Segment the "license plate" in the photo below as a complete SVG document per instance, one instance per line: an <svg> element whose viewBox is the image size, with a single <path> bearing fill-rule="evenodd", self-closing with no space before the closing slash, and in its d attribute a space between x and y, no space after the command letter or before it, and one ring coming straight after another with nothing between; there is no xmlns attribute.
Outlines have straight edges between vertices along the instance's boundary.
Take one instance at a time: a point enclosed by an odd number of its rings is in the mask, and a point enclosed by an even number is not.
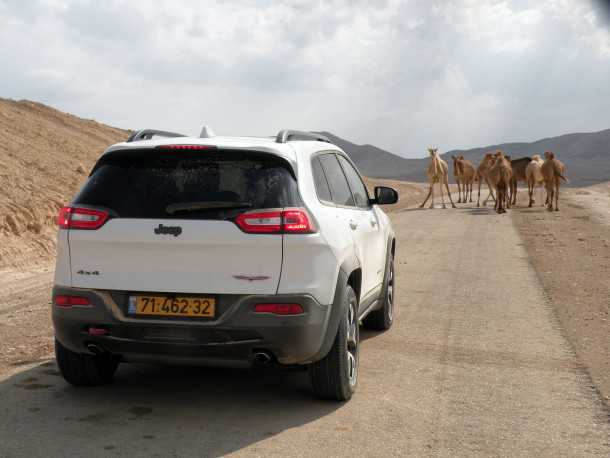
<svg viewBox="0 0 610 458"><path fill-rule="evenodd" d="M213 318L215 315L215 299L203 297L177 297L155 296L130 296L129 301L129 315L161 316L186 317L198 317Z"/></svg>

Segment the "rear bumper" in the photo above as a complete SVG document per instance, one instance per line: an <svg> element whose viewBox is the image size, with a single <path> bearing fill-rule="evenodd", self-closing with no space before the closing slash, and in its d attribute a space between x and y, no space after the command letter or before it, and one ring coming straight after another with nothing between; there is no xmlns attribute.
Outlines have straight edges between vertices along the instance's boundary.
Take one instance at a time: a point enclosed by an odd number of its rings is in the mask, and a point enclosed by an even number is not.
<svg viewBox="0 0 610 458"><path fill-rule="evenodd" d="M55 286L52 295L77 295L89 298L92 307L61 308L54 305L52 314L56 337L62 345L75 352L88 353L87 345L93 343L107 351L121 356L124 362L157 362L161 363L245 367L252 366L254 352L261 350L270 351L281 364L304 364L323 358L328 340L334 338L334 332L328 328L334 306L319 304L311 295L264 295L232 296L224 298L219 316L214 321L136 318L126 314L121 298L127 296L106 291ZM289 316L254 313L253 308L256 303L300 303L304 310L304 314ZM89 335L89 327L107 328L108 335Z"/></svg>

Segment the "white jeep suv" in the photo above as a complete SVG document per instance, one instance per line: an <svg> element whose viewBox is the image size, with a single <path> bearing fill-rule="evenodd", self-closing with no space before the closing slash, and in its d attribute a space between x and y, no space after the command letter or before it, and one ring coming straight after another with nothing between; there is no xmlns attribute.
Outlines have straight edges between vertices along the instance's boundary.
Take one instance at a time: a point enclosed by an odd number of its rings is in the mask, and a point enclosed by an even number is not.
<svg viewBox="0 0 610 458"><path fill-rule="evenodd" d="M108 147L93 168L87 181L70 205L60 210L57 260L52 300L57 362L65 379L75 385L93 385L110 382L119 362L140 362L247 367L266 364L299 365L309 368L313 390L321 398L347 400L355 390L358 372L360 322L373 329L389 329L393 319L395 237L388 218L378 205L395 203L399 197L392 188L377 187L372 199L348 155L321 135L295 131L281 131L276 138L213 137L204 130L201 137L188 137L168 132L145 130L133 133L127 141Z"/></svg>

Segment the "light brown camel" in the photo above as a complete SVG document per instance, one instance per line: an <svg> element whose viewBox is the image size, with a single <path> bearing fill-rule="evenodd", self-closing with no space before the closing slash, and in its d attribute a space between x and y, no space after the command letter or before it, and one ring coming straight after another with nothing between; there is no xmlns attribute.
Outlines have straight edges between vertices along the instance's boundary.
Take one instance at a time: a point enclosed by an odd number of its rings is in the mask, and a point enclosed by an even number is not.
<svg viewBox="0 0 610 458"><path fill-rule="evenodd" d="M535 202L535 200L533 196L535 189L538 186L541 190L544 183L544 179L541 172L541 168L543 161L539 154L534 154L532 157L532 161L527 165L526 170L526 178L528 186L529 202L529 207L532 207Z"/></svg>
<svg viewBox="0 0 610 458"><path fill-rule="evenodd" d="M456 207L452 199L448 184L448 166L446 162L438 156L438 148L427 148L431 158L430 164L427 171L428 180L430 185L428 195L419 208L423 208L431 195L432 198L430 208L434 208L434 193L433 189L435 183L439 183L441 194L442 204L442 208L446 208L443 193L443 183L446 188L452 207L456 209Z"/></svg>
<svg viewBox="0 0 610 458"><path fill-rule="evenodd" d="M470 198L470 202L473 202L472 197L472 187L476 177L476 170L473 164L469 161L464 159L463 155L458 156L460 157L452 156L453 162L453 171L455 179L458 185L458 203L464 202L464 203L468 202L468 195Z"/></svg>
<svg viewBox="0 0 610 458"><path fill-rule="evenodd" d="M510 186L510 199L511 205L516 205L517 199L517 186L519 181L527 181L526 176L526 170L527 166L531 161L531 157L525 157L517 159L512 159L510 160L512 171L512 176Z"/></svg>
<svg viewBox="0 0 610 458"><path fill-rule="evenodd" d="M548 151L544 153L545 160L541 167L541 172L544 179L546 191L547 191L547 202L549 211L553 211L553 198L555 201L555 211L559 211L558 206L559 189L561 180L568 181L565 177L566 167L562 162L555 158L554 153Z"/></svg>
<svg viewBox="0 0 610 458"><path fill-rule="evenodd" d="M495 202L495 197L492 189L492 185L488 177L489 170L494 162L494 157L491 153L487 153L481 161L477 169L476 174L476 178L478 181L478 188L477 207L481 206L480 205L480 200L481 186L483 181L486 181L489 191L489 193L482 204L485 206L489 198L492 197Z"/></svg>
<svg viewBox="0 0 610 458"><path fill-rule="evenodd" d="M510 162L506 158L503 152L498 151L495 156L495 162L489 170L488 175L489 179L496 191L496 203L495 208L497 213L501 214L506 212L505 206L510 209L510 200L508 195L508 191L512 175L512 168Z"/></svg>

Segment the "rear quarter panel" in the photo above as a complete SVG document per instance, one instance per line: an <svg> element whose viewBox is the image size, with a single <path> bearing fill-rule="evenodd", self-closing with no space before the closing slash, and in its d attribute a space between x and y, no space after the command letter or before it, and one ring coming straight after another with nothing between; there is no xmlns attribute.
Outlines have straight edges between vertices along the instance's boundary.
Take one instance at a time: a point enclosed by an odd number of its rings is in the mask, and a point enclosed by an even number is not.
<svg viewBox="0 0 610 458"><path fill-rule="evenodd" d="M54 284L60 286L64 286L68 287L72 286L70 267L70 254L68 240L69 230L59 229L57 236L57 249L56 264L54 278Z"/></svg>
<svg viewBox="0 0 610 458"><path fill-rule="evenodd" d="M317 234L303 235L284 235L282 270L278 293L308 293L315 297L321 304L332 304L340 267L346 260L354 258L352 238L347 231L347 220L343 210L339 208L323 204L318 200L315 190L311 167L311 154L318 151L336 149L330 145L322 145L316 142L304 142L298 146L305 151L297 151L297 180L302 200L315 221L318 230Z"/></svg>

